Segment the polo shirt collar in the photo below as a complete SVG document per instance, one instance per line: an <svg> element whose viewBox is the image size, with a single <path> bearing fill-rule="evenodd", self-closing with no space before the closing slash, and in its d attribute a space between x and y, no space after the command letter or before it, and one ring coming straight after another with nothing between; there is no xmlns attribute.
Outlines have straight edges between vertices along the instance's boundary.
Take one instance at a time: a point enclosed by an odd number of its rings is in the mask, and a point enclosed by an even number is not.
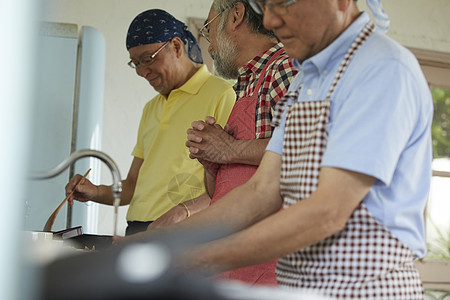
<svg viewBox="0 0 450 300"><path fill-rule="evenodd" d="M186 82L179 88L174 90L184 91L183 92L190 94L197 94L203 85L208 79L211 74L208 70L206 65L202 65L190 79Z"/></svg>

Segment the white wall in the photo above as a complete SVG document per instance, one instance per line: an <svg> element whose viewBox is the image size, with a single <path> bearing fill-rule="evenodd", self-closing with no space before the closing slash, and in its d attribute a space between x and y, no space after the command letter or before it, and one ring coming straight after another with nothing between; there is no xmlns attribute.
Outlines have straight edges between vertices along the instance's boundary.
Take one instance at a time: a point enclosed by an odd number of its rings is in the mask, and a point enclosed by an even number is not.
<svg viewBox="0 0 450 300"><path fill-rule="evenodd" d="M106 39L106 54L105 101L102 149L116 161L121 171L122 177L126 177L132 158L130 154L135 143L138 124L143 106L155 93L145 80L137 77L133 70L127 66L128 56L125 46L125 38L129 23L139 12L152 8L161 8L170 12L179 19L186 22L188 17L195 17L206 18L212 0L88 0L87 0L45 0L47 8L44 19L48 21L71 23L95 27L103 33ZM391 27L389 35L404 45L409 47L420 48L450 53L450 0L390 0L382 2L391 19ZM107 216L99 227L99 233L107 233L111 227L112 216ZM104 183L111 183L111 177L103 167L102 176ZM366 11L365 1L359 0L359 6ZM120 218L124 227L124 212L122 208ZM107 210L108 214L113 211Z"/></svg>
<svg viewBox="0 0 450 300"><path fill-rule="evenodd" d="M390 17L391 21L391 26L388 35L405 46L450 53L450 1L446 0L383 0L383 7ZM358 0L359 6L362 10L369 11L364 0Z"/></svg>

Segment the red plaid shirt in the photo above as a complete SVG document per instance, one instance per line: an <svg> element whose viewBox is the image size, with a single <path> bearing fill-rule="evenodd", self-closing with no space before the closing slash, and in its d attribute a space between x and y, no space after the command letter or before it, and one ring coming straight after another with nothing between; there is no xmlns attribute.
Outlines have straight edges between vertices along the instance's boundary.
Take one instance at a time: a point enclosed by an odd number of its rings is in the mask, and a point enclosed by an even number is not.
<svg viewBox="0 0 450 300"><path fill-rule="evenodd" d="M258 94L258 102L256 108L255 124L256 130L256 138L270 138L272 134L273 128L270 124L272 119L272 110L276 104L288 90L289 85L298 71L293 66L292 59L288 57L286 53L284 52L273 61L264 74L265 79ZM234 87L237 97L237 101L244 96L250 95L255 87L260 75L266 64L275 53L284 46L280 42L273 47L253 59L246 65L239 69L239 77Z"/></svg>

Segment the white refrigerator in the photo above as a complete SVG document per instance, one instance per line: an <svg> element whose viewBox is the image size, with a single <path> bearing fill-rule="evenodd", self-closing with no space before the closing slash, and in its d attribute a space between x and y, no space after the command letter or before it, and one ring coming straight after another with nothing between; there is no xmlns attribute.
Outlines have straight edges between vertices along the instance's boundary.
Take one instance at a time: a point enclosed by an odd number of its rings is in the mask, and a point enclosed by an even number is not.
<svg viewBox="0 0 450 300"><path fill-rule="evenodd" d="M101 150L101 138L103 115L103 106L105 67L105 40L102 34L94 28L85 26L79 27L74 24L69 24L42 22L39 27L37 61L36 93L32 109L32 122L29 164L30 174L43 172L52 169L69 156L71 152L81 149ZM92 169L87 178L95 183L99 182L101 162L94 158L84 158L77 161L73 166L54 178L43 180L27 180L27 192L23 202L25 214L24 229L28 231L42 231L48 218L65 197L64 188L70 177L76 173L84 174L88 169ZM96 232L98 213L97 204L76 202L70 209L66 203L60 211L51 230L56 231L81 225L84 232Z"/></svg>

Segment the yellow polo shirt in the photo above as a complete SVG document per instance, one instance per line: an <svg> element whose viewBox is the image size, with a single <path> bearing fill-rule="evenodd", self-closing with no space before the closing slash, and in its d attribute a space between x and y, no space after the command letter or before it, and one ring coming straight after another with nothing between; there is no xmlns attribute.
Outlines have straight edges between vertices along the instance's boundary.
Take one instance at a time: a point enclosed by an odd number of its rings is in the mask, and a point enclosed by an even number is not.
<svg viewBox="0 0 450 300"><path fill-rule="evenodd" d="M199 196L205 192L203 177L203 167L198 161L189 158L189 151L185 144L187 137L186 131L194 120L204 120L206 116L212 116L216 118L218 124L225 126L236 99L236 95L230 84L224 80L213 76L204 64L185 84L178 89L173 90L167 98L161 95L156 96L146 104L141 118L136 145L131 155L144 160L140 170L134 194L129 207L127 215L127 221L154 221L177 204Z"/></svg>

